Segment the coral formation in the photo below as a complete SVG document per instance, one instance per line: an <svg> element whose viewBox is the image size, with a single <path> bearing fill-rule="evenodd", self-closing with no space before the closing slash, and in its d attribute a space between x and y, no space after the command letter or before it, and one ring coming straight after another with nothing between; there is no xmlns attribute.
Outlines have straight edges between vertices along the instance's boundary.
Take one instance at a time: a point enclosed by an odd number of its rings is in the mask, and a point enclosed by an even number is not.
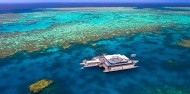
<svg viewBox="0 0 190 94"><path fill-rule="evenodd" d="M181 40L183 41L178 44L181 46L190 48L190 40Z"/></svg>
<svg viewBox="0 0 190 94"><path fill-rule="evenodd" d="M97 45L94 43L90 45L94 46L92 47L95 47Z"/></svg>
<svg viewBox="0 0 190 94"><path fill-rule="evenodd" d="M42 79L44 80L41 80L29 86L30 91L36 93L42 90L52 84L54 82L52 80L48 80Z"/></svg>
<svg viewBox="0 0 190 94"><path fill-rule="evenodd" d="M179 24L190 24L190 12L184 12L176 11L178 12L166 11L161 11L154 9L142 9L144 10L129 8L111 8L99 9L93 8L91 12L88 8L88 10L84 9L68 9L70 10L54 9L50 10L46 9L37 12L31 13L24 13L12 14L14 19L8 18L2 23L0 23L1 28L0 41L0 58L12 55L16 53L21 51L25 51L32 52L37 51L55 46L66 48L70 47L72 43L81 43L85 44L90 41L94 41L98 40L111 38L121 36L132 35L139 32L156 31L160 28L166 27L170 27ZM0 14L0 16L9 15L7 14Z"/></svg>

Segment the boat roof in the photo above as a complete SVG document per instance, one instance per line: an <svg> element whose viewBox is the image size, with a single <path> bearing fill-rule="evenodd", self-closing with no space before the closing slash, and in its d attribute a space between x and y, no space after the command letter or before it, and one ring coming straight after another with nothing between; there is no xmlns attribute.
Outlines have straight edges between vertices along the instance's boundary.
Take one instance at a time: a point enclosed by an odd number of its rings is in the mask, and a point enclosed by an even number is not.
<svg viewBox="0 0 190 94"><path fill-rule="evenodd" d="M101 61L99 59L95 59L95 60L86 61L86 63L96 63Z"/></svg>
<svg viewBox="0 0 190 94"><path fill-rule="evenodd" d="M106 58L105 64L108 66L113 67L114 66L127 65L132 63L132 61L124 55L116 54L112 55L104 55L105 60Z"/></svg>

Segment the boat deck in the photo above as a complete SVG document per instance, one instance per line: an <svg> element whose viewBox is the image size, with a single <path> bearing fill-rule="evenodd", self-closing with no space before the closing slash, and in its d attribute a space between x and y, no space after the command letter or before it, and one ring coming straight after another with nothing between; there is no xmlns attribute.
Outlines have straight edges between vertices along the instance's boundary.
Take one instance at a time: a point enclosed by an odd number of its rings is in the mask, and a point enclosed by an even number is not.
<svg viewBox="0 0 190 94"><path fill-rule="evenodd" d="M109 72L112 71L123 70L127 69L136 68L136 66L133 66L137 63L133 60L130 60L130 59L123 55L117 54L113 55L106 55L95 57L91 60L89 61L84 60L86 61L82 63L81 64L85 67L91 67L95 66L104 67L105 69L104 73L105 72ZM92 65L91 63L92 61ZM98 62L95 62L96 61Z"/></svg>

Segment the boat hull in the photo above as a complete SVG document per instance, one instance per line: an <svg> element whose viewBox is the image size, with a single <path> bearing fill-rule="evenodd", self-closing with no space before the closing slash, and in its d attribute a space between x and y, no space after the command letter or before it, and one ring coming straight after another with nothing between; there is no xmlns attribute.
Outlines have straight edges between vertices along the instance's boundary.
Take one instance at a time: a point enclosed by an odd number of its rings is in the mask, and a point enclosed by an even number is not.
<svg viewBox="0 0 190 94"><path fill-rule="evenodd" d="M115 71L126 70L136 68L139 66L130 65L128 66L126 66L118 68L105 69L103 72L111 72Z"/></svg>

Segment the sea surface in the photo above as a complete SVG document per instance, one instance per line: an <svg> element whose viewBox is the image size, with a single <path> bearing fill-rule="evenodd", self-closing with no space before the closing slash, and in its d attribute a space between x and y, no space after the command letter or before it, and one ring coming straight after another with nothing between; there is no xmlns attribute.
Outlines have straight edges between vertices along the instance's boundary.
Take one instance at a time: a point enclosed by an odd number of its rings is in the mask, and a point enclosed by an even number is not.
<svg viewBox="0 0 190 94"><path fill-rule="evenodd" d="M52 85L37 94L190 94L190 42L183 45L183 40L190 41L190 7L168 7L150 8L128 7L95 7L91 8L87 7L80 8L41 8L12 10L1 11L0 16L0 88L0 94L34 94L28 90L30 85L42 79L47 79L55 81ZM138 68L134 69L107 73L103 73L103 68L95 67L82 69L80 63L85 59L89 60L95 56L101 55L103 54L122 54L128 56L130 59L139 60L137 64ZM136 57L130 57L131 54L136 54Z"/></svg>

